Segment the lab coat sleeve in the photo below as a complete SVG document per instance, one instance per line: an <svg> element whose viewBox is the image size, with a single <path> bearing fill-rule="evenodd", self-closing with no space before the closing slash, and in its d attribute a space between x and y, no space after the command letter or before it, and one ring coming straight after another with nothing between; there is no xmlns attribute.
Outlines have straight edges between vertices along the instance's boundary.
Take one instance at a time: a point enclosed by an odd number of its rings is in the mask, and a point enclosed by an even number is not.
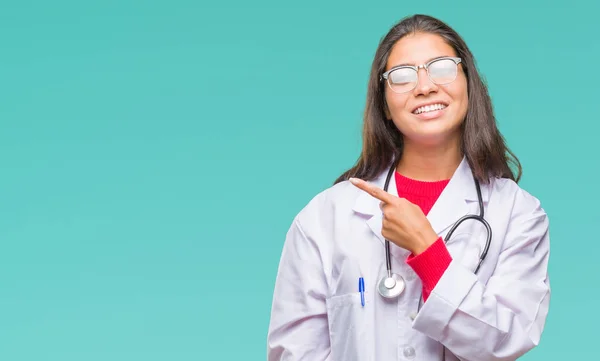
<svg viewBox="0 0 600 361"><path fill-rule="evenodd" d="M326 281L321 260L320 251L315 242L306 236L297 218L293 223L287 234L282 253L275 283L270 322L267 339L267 361L324 361L329 359L330 347L329 340L328 321L326 311Z"/></svg>
<svg viewBox="0 0 600 361"><path fill-rule="evenodd" d="M549 225L546 213L541 209L538 200L523 192L519 198L528 206L518 205L508 227L504 244L495 269L486 285L482 284L473 272L453 260L424 304L413 324L413 328L440 342L451 352L463 361L487 360L485 361L516 360L539 343L548 312L550 296L550 289L547 271L549 252Z"/></svg>

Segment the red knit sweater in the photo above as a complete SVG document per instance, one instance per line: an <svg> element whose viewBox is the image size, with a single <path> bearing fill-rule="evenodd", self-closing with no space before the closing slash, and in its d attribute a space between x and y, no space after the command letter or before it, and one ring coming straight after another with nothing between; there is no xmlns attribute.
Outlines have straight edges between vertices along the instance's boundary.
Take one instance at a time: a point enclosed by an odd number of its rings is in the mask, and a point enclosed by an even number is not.
<svg viewBox="0 0 600 361"><path fill-rule="evenodd" d="M411 254L406 261L419 277L422 283L424 302L428 297L447 268L452 260L444 242L441 237L422 253L417 256ZM406 177L396 172L395 177L397 187L398 195L419 206L425 215L427 215L443 190L450 180L430 182L414 180Z"/></svg>

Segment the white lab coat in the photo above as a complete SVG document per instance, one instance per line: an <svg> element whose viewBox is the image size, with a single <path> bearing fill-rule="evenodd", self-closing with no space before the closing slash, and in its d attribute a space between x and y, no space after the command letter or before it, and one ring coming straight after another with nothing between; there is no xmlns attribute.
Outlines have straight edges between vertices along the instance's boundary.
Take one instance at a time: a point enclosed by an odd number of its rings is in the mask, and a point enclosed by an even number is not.
<svg viewBox="0 0 600 361"><path fill-rule="evenodd" d="M549 255L549 219L537 200L509 179L495 179L490 185L481 184L486 219L491 226L493 236L489 252L477 275L473 273L485 242L485 228L477 221L467 220L458 227L447 244L452 261L425 303L420 302L422 286L419 278L405 262L409 252L391 243L392 270L406 278L406 290L395 300L381 298L376 289L377 282L386 273L384 239L381 234L382 218L378 200L346 181L339 183L320 193L295 217L285 240L277 275L267 338L267 361L344 361L441 360L444 351L446 360L480 361L495 360L515 360L539 343L548 311L550 292L547 270ZM434 230L442 237L463 214L479 214L476 189L468 162L464 159L427 216ZM364 277L366 305L362 308L358 285L358 277ZM387 169L372 182L383 189ZM396 185L392 176L388 192L397 196Z"/></svg>

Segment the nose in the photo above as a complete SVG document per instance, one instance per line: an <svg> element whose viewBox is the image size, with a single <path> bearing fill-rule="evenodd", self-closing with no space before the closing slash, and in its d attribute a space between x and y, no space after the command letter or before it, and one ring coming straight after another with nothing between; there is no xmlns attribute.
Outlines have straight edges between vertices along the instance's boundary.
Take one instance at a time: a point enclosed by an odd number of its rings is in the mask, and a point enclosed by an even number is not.
<svg viewBox="0 0 600 361"><path fill-rule="evenodd" d="M414 96L423 95L427 95L438 90L437 85L431 81L425 68L419 68L418 71L417 84L414 89Z"/></svg>

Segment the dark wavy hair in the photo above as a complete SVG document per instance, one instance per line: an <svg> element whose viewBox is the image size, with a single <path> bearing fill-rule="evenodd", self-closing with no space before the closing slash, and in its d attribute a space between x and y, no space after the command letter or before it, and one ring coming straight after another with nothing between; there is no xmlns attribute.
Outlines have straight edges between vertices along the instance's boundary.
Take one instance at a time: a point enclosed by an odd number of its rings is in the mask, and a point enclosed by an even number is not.
<svg viewBox="0 0 600 361"><path fill-rule="evenodd" d="M461 126L462 138L461 149L473 171L475 178L486 185L492 177L509 178L517 182L520 180L522 172L521 164L517 158L508 148L503 137L497 127L491 99L486 86L478 72L473 55L460 35L444 22L430 16L417 14L403 19L391 28L379 44L372 64L368 86L362 133L363 141L361 154L353 167L346 171L335 180L335 184L353 177L370 180L389 167L393 159L399 159L403 149L403 137L392 121L387 120L385 113L386 106L384 94L385 81L380 78L385 69L391 49L404 36L416 33L429 33L439 35L451 46L462 60L462 66L467 79L468 105L466 116ZM518 169L515 175L510 167L510 162Z"/></svg>

